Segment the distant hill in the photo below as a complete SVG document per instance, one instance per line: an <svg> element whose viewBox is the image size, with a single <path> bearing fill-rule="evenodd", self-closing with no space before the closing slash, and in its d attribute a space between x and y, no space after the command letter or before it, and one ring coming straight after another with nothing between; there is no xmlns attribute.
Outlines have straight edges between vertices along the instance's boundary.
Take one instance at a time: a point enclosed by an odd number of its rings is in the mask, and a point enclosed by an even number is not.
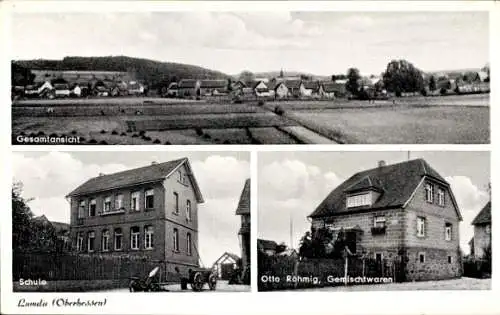
<svg viewBox="0 0 500 315"><path fill-rule="evenodd" d="M153 88L175 81L182 79L227 79L229 76L221 72L208 69L197 66L170 62L161 62L147 59L135 58L124 56L106 56L104 57L66 57L61 60L48 60L44 59L30 60L22 60L12 61L19 66L34 70L70 70L93 71L117 71L128 72L138 80L142 80Z"/></svg>
<svg viewBox="0 0 500 315"><path fill-rule="evenodd" d="M284 71L284 76L289 77L298 77L301 75L305 75L314 79L321 80L330 80L332 76L325 76L317 75L309 73L296 71ZM279 77L280 75L280 71L269 71L265 72L255 72L254 74L256 78L268 78Z"/></svg>

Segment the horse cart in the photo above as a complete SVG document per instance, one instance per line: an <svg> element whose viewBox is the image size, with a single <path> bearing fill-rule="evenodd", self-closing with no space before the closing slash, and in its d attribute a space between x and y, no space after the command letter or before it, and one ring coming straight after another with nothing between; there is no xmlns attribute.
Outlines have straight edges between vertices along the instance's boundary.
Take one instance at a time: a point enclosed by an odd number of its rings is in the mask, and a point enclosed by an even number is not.
<svg viewBox="0 0 500 315"><path fill-rule="evenodd" d="M196 268L194 269L189 269L187 277L181 276L181 288L184 290L183 283L190 285L193 291L197 292L201 292L206 283L211 291L216 290L217 277L212 269L204 268ZM172 283L160 283L155 277L159 270L159 267L155 267L145 278L134 277L130 277L129 288L129 292L146 292L169 291L164 289L165 286Z"/></svg>

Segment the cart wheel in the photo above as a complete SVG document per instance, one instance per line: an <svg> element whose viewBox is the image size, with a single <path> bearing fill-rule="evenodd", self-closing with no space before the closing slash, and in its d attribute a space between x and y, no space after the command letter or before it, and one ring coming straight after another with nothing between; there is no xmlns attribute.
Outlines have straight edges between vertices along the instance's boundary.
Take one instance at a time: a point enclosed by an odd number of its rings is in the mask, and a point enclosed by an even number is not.
<svg viewBox="0 0 500 315"><path fill-rule="evenodd" d="M200 272L196 272L193 278L193 282L191 284L192 290L198 292L202 290L203 286L204 282L203 284L202 276Z"/></svg>
<svg viewBox="0 0 500 315"><path fill-rule="evenodd" d="M213 291L214 290L216 289L217 280L215 275L213 274L212 273L209 277L208 281L209 289Z"/></svg>
<svg viewBox="0 0 500 315"><path fill-rule="evenodd" d="M129 291L131 292L135 292L135 287L134 289L135 283L135 281L131 281L129 284Z"/></svg>

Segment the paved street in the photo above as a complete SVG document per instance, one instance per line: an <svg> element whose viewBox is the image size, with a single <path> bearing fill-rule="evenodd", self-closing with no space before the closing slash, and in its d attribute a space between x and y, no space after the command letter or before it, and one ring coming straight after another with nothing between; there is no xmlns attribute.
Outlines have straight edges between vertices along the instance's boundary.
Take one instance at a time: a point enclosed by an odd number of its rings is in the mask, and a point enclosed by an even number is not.
<svg viewBox="0 0 500 315"><path fill-rule="evenodd" d="M406 290L491 290L491 279L477 279L464 277L459 279L434 281L423 281L415 282L397 283L383 284L365 285L339 286L318 288L304 289L299 291L385 291ZM300 290L293 290L298 291Z"/></svg>
<svg viewBox="0 0 500 315"><path fill-rule="evenodd" d="M210 291L207 284L205 285L202 292L250 292L251 290L250 285L229 285L227 281L223 280L219 280L215 291ZM182 292L193 293L189 284L188 286L188 290L181 290L180 284L170 284L172 285L167 285L163 287L166 291L173 292ZM121 288L119 289L115 289L103 291L98 292L129 292L129 288Z"/></svg>

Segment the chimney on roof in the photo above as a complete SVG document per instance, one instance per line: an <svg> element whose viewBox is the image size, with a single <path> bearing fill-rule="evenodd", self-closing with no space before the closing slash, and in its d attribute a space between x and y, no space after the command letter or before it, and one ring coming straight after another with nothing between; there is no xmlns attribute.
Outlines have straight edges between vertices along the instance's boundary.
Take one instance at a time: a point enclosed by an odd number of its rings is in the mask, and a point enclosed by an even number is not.
<svg viewBox="0 0 500 315"><path fill-rule="evenodd" d="M100 172L98 176L101 177L99 176L104 176L105 174L101 172Z"/></svg>
<svg viewBox="0 0 500 315"><path fill-rule="evenodd" d="M379 160L378 163L378 167L380 168L386 166L386 162L383 160Z"/></svg>
<svg viewBox="0 0 500 315"><path fill-rule="evenodd" d="M152 160L151 165L155 165L159 163L155 161L153 161Z"/></svg>

